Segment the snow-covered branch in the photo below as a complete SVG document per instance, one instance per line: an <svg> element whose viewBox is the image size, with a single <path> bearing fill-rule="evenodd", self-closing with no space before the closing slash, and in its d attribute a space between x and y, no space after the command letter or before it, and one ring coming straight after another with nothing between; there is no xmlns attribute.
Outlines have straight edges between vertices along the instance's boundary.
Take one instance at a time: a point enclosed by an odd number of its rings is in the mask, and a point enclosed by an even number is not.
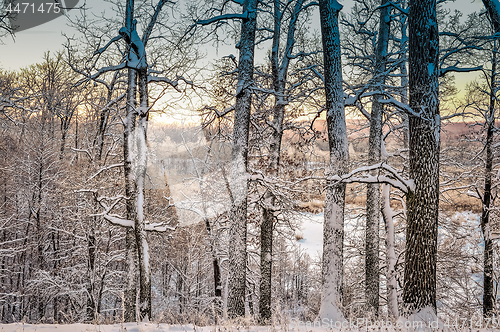
<svg viewBox="0 0 500 332"><path fill-rule="evenodd" d="M134 228L134 222L131 220L126 219L106 214L102 216L104 219L117 226L121 226L127 228Z"/></svg>
<svg viewBox="0 0 500 332"><path fill-rule="evenodd" d="M145 224L145 228L143 228L147 231L162 232L167 232L165 231L170 230L173 231L177 228L163 223L147 223L147 221Z"/></svg>
<svg viewBox="0 0 500 332"><path fill-rule="evenodd" d="M148 83L151 82L163 82L168 84L174 88L175 89L179 91L178 87L179 83L179 81L182 81L189 85L193 86L194 84L192 81L188 80L181 76L179 76L174 80L172 80L166 77L161 77L148 75Z"/></svg>
<svg viewBox="0 0 500 332"><path fill-rule="evenodd" d="M120 64L115 66L109 66L101 68L94 74L92 75L88 75L83 79L76 83L75 82L75 87L77 87L82 84L89 81L94 81L99 77L105 73L112 71L115 71L123 69L127 67L127 63L124 62Z"/></svg>
<svg viewBox="0 0 500 332"><path fill-rule="evenodd" d="M351 183L357 182L362 183L385 183L397 188L406 193L415 189L413 180L406 180L393 168L384 162L373 165L360 167L347 174L341 176L337 175L327 177L328 180L332 180L336 182ZM377 171L386 171L389 175L380 174L376 175L356 176L361 173L379 170Z"/></svg>
<svg viewBox="0 0 500 332"><path fill-rule="evenodd" d="M94 175L89 178L88 180L90 180L94 178L100 174L101 173L108 170L117 167L121 167L125 165L122 163L116 163L118 164L114 164L107 166L106 166L97 171Z"/></svg>

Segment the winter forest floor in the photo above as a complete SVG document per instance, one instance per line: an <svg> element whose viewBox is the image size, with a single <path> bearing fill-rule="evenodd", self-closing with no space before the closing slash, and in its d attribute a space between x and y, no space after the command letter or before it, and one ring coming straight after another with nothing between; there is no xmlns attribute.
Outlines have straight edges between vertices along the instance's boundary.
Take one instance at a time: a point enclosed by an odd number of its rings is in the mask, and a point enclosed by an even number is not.
<svg viewBox="0 0 500 332"><path fill-rule="evenodd" d="M499 331L499 329L476 329L466 328L462 329L456 328L422 329L410 328L393 328L389 327L369 328L360 328L356 329L350 328L340 328L342 329L320 327L300 326L292 321L291 324L283 326L254 326L250 325L246 326L226 325L209 326L201 327L190 325L179 325L144 323L130 323L107 325L79 324L69 324L65 325L51 324L25 324L21 323L5 324L0 324L0 332L42 332L48 331L65 332L175 332L220 332L224 331L231 332L276 332L280 331L295 332L317 332L330 331L335 332L346 331L402 331L469 331L480 332Z"/></svg>
<svg viewBox="0 0 500 332"><path fill-rule="evenodd" d="M203 327L187 324L139 323L106 324L102 325L94 324L25 324L21 323L5 324L0 324L0 332L41 332L46 331L69 332L91 332L95 331L104 332L140 332L197 331L201 332L236 331L260 332L269 331L309 332L332 331L421 331L425 330L432 331L500 331L500 328L461 328L454 327L443 328L447 324L441 319L440 328L423 329L407 328L393 328L386 326L369 329L363 323L357 328L339 328L320 326L312 326L310 322L300 322L294 318L288 319L282 317L282 323L269 326L256 326L254 322L246 321L239 325L223 322L219 325L203 326ZM321 247L323 213L303 213L300 230L296 234L297 243L300 247L300 251L304 252L313 257L321 257ZM479 215L469 211L451 213L449 217L453 222L460 222L463 226L470 225L469 230L478 228ZM362 220L355 217L346 220L346 229L351 239L361 235L357 223ZM440 232L442 238L450 235L443 228ZM405 240L400 237L400 241Z"/></svg>

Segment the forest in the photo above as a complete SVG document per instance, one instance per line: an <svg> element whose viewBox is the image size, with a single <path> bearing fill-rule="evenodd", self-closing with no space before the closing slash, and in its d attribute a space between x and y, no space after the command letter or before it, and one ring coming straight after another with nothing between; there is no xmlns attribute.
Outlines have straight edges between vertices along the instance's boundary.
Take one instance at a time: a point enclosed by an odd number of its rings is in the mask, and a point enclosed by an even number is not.
<svg viewBox="0 0 500 332"><path fill-rule="evenodd" d="M107 0L110 10L97 14L88 0L63 13L70 30L60 48L46 53L37 63L16 70L0 68L0 323L59 324L106 324L152 322L169 324L270 326L282 331L294 326L328 322L330 328L347 321L422 322L427 328L439 319L439 327L493 329L500 327L500 207L496 201L500 176L498 127L500 2L496 0L468 3L473 13L462 14L457 3L446 0L355 0L349 5L332 0L181 0ZM17 35L9 1L0 2L0 43Z"/></svg>

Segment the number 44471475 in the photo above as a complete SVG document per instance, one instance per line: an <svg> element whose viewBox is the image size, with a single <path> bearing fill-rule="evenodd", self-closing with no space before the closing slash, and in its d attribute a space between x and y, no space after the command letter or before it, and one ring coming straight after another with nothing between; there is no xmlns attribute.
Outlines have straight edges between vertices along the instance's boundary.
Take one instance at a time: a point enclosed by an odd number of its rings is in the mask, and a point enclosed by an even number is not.
<svg viewBox="0 0 500 332"><path fill-rule="evenodd" d="M43 14L44 13L55 13L57 14L61 12L61 8L59 7L59 3L50 3L52 2L37 4L24 2L22 3L18 3L13 6L13 4L9 3L6 9L6 12L11 14L16 13L16 14L27 13L33 13L31 14L39 13Z"/></svg>

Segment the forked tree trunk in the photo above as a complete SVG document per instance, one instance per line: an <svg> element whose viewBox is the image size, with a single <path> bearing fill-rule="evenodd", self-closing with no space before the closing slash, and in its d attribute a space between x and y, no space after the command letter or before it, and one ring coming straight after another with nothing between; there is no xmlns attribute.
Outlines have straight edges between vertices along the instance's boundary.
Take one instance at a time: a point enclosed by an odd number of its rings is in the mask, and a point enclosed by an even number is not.
<svg viewBox="0 0 500 332"><path fill-rule="evenodd" d="M327 177L346 174L348 170L348 162L349 158L342 83L340 39L338 21L339 12L343 7L335 0L319 0L324 62L324 71L328 136L329 142L330 160ZM322 281L323 287L319 319L327 318L336 321L343 321L343 315L341 311L342 303L343 263L344 215L345 199L345 184L328 179L326 183L324 217Z"/></svg>
<svg viewBox="0 0 500 332"><path fill-rule="evenodd" d="M436 273L439 185L440 116L439 111L438 86L438 64L439 50L435 0L410 0L409 11L409 92L410 106L414 113L409 116L409 175L416 186L407 193L407 224L403 299L408 315L424 310L436 314Z"/></svg>
<svg viewBox="0 0 500 332"><path fill-rule="evenodd" d="M279 58L281 31L281 27L283 15L280 1L274 0L274 31L271 58L273 85L275 100L272 125L272 132L270 140L269 153L269 161L268 176L277 176L279 172L279 166L281 151L281 144L283 133L283 127L285 108L287 101L286 93L285 89L290 60L292 55L295 38L296 25L299 14L303 6L303 0L298 0L295 5L290 18L285 49L285 53L281 62ZM265 206L263 210L263 219L260 230L261 238L261 273L259 307L259 324L265 324L270 323L272 313L271 306L272 260L273 232L275 219L274 210L274 206L276 199L270 192L266 196L269 206Z"/></svg>
<svg viewBox="0 0 500 332"><path fill-rule="evenodd" d="M379 312L379 244L380 240L379 236L380 220L380 185L377 183L367 184L366 232L365 252L365 289L368 312L377 317ZM381 0L381 4L378 37L375 53L374 84L376 89L381 89L385 79L384 73L386 66L386 61L390 27L390 7L386 6L387 0ZM373 100L370 122L369 145L369 164L372 165L379 163L381 158L383 104L379 100L384 97L378 93Z"/></svg>
<svg viewBox="0 0 500 332"><path fill-rule="evenodd" d="M246 246L247 236L247 194L248 190L247 171L249 127L252 97L251 86L253 82L255 35L256 29L257 0L243 0L243 13L247 14L246 18L242 19L241 36L239 43L239 53L238 76L233 133L233 142L231 156L231 179L230 188L233 199L231 211L231 219L229 234L229 275L228 318L244 317L245 313L247 250Z"/></svg>
<svg viewBox="0 0 500 332"><path fill-rule="evenodd" d="M134 141L133 136L135 131L136 121L136 106L137 74L136 70L129 68L128 71L126 109L126 115L124 123L124 170L126 202L126 216L128 220L136 220L137 214L135 203L136 199L136 191L135 176L133 168L133 151ZM137 252L136 243L134 236L134 230L126 229L126 251L127 273L127 284L124 293L124 301L123 305L124 309L123 318L125 322L132 322L136 321L137 274L136 259ZM134 4L134 0L127 0L125 26L128 30L132 28Z"/></svg>

